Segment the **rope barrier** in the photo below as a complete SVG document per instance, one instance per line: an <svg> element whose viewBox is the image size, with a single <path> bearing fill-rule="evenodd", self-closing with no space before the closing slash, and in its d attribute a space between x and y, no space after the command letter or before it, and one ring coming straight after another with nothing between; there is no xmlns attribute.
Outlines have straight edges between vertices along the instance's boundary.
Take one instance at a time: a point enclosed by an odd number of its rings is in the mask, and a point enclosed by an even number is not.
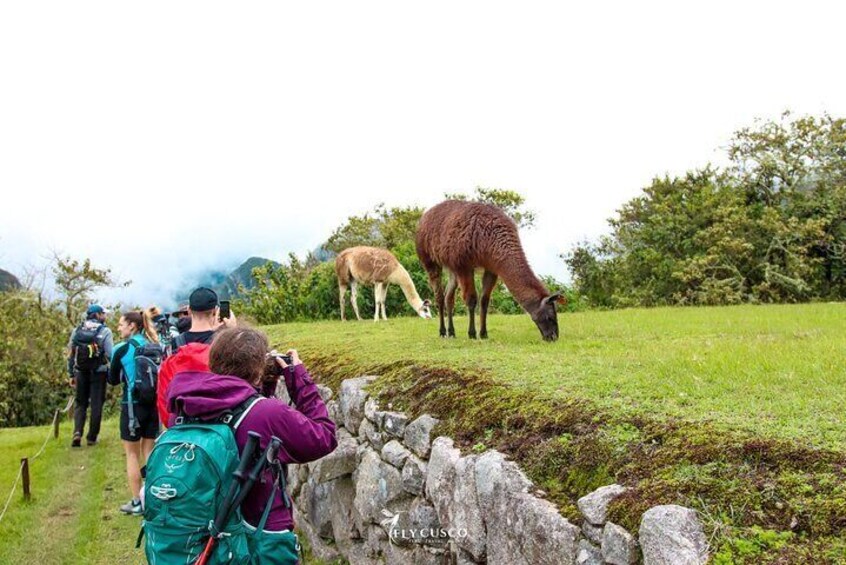
<svg viewBox="0 0 846 565"><path fill-rule="evenodd" d="M56 409L54 413L53 419L46 438L37 453L28 459L34 460L43 454L53 432L54 427L60 414L68 412L73 405L74 401L74 397L72 395L64 409ZM14 494L19 483L22 477L24 461L22 460L18 470L18 473L13 485L4 505L2 512L0 512L0 523L1 523L9 507Z"/></svg>
<svg viewBox="0 0 846 565"><path fill-rule="evenodd" d="M19 481L20 481L22 474L23 466L23 462L21 462L16 479L11 490L3 508L2 513L0 513L0 522L1 522L7 511Z"/></svg>

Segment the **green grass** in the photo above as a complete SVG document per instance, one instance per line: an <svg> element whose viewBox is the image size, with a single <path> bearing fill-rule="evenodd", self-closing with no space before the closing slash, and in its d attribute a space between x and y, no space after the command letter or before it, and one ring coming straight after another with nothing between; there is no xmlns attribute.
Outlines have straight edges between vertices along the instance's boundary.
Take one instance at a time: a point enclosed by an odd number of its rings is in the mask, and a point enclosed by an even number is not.
<svg viewBox="0 0 846 565"><path fill-rule="evenodd" d="M554 344L543 343L529 316L490 316L490 340L470 341L466 336L466 319L457 318L458 339L439 339L436 322L404 317L378 323L370 321L287 324L268 329L275 344L290 344L315 353L341 353L356 364L381 364L402 361L487 373L500 382L506 382L549 397L590 399L603 407L711 421L763 435L808 441L821 446L840 448L846 447L846 357L846 304L804 305L637 309L602 312L585 312L559 316L561 338Z"/></svg>
<svg viewBox="0 0 846 565"><path fill-rule="evenodd" d="M599 486L617 481L632 488L610 508L612 520L635 532L643 511L655 504L677 503L698 508L705 520L716 563L846 563L846 417L843 410L846 380L843 357L846 304L805 305L587 312L560 316L561 340L544 344L527 316L491 316L489 341L438 338L436 323L406 318L375 324L371 321L281 325L267 328L275 347L295 346L320 380L336 386L341 379L364 374L382 375L373 387L383 403L416 415L428 411L441 419L438 432L454 437L467 453L494 447L511 455L571 520L580 520L574 501ZM466 320L459 319L457 325L463 335Z"/></svg>
<svg viewBox="0 0 846 565"><path fill-rule="evenodd" d="M69 447L72 422L62 420L59 439L52 439L52 428L48 426L0 429L0 511L16 476L21 457L35 455L49 434L50 438L43 454L30 464L32 498L28 503L23 501L20 483L0 527L0 564L77 565L146 564L143 549L134 549L142 519L121 514L117 508L129 499L124 456L118 432L118 422L115 418L104 421L99 446L74 449ZM305 563L324 565L306 553Z"/></svg>
<svg viewBox="0 0 846 565"><path fill-rule="evenodd" d="M63 420L59 439L50 439L43 454L31 463L32 500L26 504L22 499L20 484L6 515L0 525L0 563L74 564L85 563L145 563L142 550L133 548L140 525L140 518L122 515L116 509L130 497L126 481L123 453L118 434L118 423L115 419L104 421L100 445L71 450L69 437L72 423ZM33 455L51 431L49 427L0 429L0 496L6 497L17 472L20 457Z"/></svg>

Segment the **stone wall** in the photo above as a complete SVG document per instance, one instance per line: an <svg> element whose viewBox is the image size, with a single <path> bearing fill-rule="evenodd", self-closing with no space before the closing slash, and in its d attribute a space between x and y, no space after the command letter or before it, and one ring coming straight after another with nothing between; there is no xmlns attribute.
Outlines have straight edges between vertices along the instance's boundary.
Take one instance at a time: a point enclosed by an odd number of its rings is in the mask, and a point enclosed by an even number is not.
<svg viewBox="0 0 846 565"><path fill-rule="evenodd" d="M315 556L326 561L344 559L353 564L464 564L481 563L517 565L612 564L681 565L707 562L707 543L695 511L678 506L658 506L645 512L637 536L606 520L607 505L626 490L622 485L608 485L577 501L585 521L577 526L560 515L554 505L540 497L518 466L496 450L462 456L449 437L432 437L437 420L426 414L411 421L405 414L383 409L367 394L366 386L376 378L367 376L344 381L336 398L326 386L319 389L337 426L338 447L331 455L307 465L290 465L288 474L298 529L306 536Z"/></svg>

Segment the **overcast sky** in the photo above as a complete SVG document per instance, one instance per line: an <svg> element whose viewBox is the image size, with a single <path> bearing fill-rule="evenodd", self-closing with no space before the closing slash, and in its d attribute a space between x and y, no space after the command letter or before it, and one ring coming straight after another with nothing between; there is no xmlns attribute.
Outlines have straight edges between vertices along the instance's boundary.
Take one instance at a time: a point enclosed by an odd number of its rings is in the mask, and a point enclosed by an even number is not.
<svg viewBox="0 0 846 565"><path fill-rule="evenodd" d="M771 2L647 3L409 2L26 2L0 3L0 266L17 273L54 251L91 259L135 283L130 289L103 293L102 299L141 303L164 300L204 268L234 266L251 254L277 259L314 248L348 215L362 213L378 203L433 205L448 191L470 191L477 185L518 189L538 213L537 229L522 233L529 260L539 273L568 276L558 255L578 241L602 234L612 213L657 175L722 161L722 150L733 130L789 108L798 113L846 114L846 80L842 71L844 4L803 2L784 9Z"/></svg>

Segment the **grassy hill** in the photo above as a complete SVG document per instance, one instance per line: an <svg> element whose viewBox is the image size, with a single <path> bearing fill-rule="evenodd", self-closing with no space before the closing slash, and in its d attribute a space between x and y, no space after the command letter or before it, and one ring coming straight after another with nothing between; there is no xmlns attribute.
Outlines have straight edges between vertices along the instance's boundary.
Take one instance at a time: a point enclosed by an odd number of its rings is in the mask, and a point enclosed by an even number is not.
<svg viewBox="0 0 846 565"><path fill-rule="evenodd" d="M593 489L616 480L633 488L611 508L611 519L635 532L641 512L652 504L676 502L700 509L710 536L715 563L846 563L846 416L844 412L846 324L846 304L786 306L634 310L561 315L561 340L544 344L527 316L491 316L489 341L438 338L437 322L405 317L375 324L371 321L288 324L267 328L275 347L295 346L320 380L334 385L344 377L372 373L384 376L376 383L383 402L415 414L429 412L443 419L439 431L454 436L468 453L495 446L515 458L564 514L576 519L574 500ZM116 420L106 420L101 444L94 448L69 449L69 422L64 421L60 440L50 440L43 455L32 465L33 501L23 504L18 491L0 528L0 563L141 563L144 557L134 546L140 520L118 514L117 507L127 499L123 459ZM40 428L0 429L0 495L5 496L15 477L20 457L35 453L50 430Z"/></svg>
<svg viewBox="0 0 846 565"><path fill-rule="evenodd" d="M846 303L808 305L639 309L559 315L561 339L553 344L543 343L529 316L490 316L488 341L472 341L466 338L466 319L456 319L458 338L446 340L437 337L437 321L398 317L385 323L325 322L276 326L269 330L276 345L292 344L319 356L336 355L357 368L400 362L485 374L496 380L552 398L586 398L605 408L705 420L769 436L797 439L824 447L846 448L846 417L842 408L846 403Z"/></svg>
<svg viewBox="0 0 846 565"><path fill-rule="evenodd" d="M560 316L561 340L544 344L528 316L491 316L488 341L438 338L437 322L405 317L384 322L329 322L275 326L268 329L275 347L297 347L314 373L329 384L360 374L382 374L376 385L384 402L415 414L430 412L443 420L439 431L456 437L468 452L496 446L516 459L565 514L576 520L575 499L613 480L634 487L611 509L612 520L636 531L641 513L652 504L677 503L698 508L706 519L717 562L846 562L846 379L846 304L681 308L576 313ZM463 337L467 321L460 318L455 325Z"/></svg>

